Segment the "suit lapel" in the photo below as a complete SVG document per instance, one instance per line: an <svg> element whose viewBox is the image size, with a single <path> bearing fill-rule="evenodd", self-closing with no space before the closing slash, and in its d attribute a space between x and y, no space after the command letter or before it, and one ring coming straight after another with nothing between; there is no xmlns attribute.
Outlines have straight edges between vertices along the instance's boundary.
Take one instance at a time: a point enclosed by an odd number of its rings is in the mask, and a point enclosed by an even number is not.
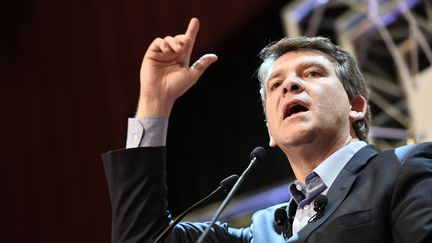
<svg viewBox="0 0 432 243"><path fill-rule="evenodd" d="M310 235L316 229L331 216L338 207L346 197L352 186L357 177L358 172L362 169L371 158L378 154L378 152L373 145L368 145L360 150L352 157L339 174L333 183L326 195L328 199L328 203L325 210L323 217L313 222L309 223L302 229L298 233L299 239L306 240Z"/></svg>

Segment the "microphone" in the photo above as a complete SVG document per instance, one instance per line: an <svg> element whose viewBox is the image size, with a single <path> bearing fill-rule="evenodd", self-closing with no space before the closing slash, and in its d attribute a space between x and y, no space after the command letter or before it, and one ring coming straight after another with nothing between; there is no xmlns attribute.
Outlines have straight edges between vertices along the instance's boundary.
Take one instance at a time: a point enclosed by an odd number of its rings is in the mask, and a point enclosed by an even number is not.
<svg viewBox="0 0 432 243"><path fill-rule="evenodd" d="M165 230L160 233L154 241L154 243L161 242L166 236L184 217L187 214L192 210L203 204L205 202L209 200L214 198L215 196L220 194L222 192L226 192L233 187L233 186L237 180L238 180L239 176L235 174L234 174L230 176L221 181L219 187L217 188L207 196L187 209L178 216L177 216L175 220L171 222L169 226L165 228Z"/></svg>
<svg viewBox="0 0 432 243"><path fill-rule="evenodd" d="M205 238L208 234L210 230L213 226L225 208L244 180L246 176L252 169L258 161L262 161L266 154L266 153L265 149L259 146L260 147L257 147L251 152L250 157L250 161L249 165L242 174L233 187L229 193L219 207L212 220L205 230L198 239L196 243L202 243Z"/></svg>
<svg viewBox="0 0 432 243"><path fill-rule="evenodd" d="M277 208L274 213L274 217L275 221L278 226L285 226L288 222L288 218L286 210L286 207L280 207L282 208Z"/></svg>
<svg viewBox="0 0 432 243"><path fill-rule="evenodd" d="M262 161L266 155L266 151L263 147L259 146L255 148L254 148L252 152L250 154L251 163L253 162L254 164L257 159Z"/></svg>
<svg viewBox="0 0 432 243"><path fill-rule="evenodd" d="M286 206L282 206L284 207L277 208L274 213L274 218L276 223L281 231L282 234L285 240L288 240L290 236L290 232L292 227L292 222L288 216L287 215Z"/></svg>
<svg viewBox="0 0 432 243"><path fill-rule="evenodd" d="M325 211L326 204L327 206L328 201L327 197L324 195L322 194L318 196L317 197L314 202L314 211L318 212L316 213L323 212Z"/></svg>
<svg viewBox="0 0 432 243"><path fill-rule="evenodd" d="M280 227L285 240L288 240L292 235L292 228L295 215L298 206L296 202L292 200L289 204L287 213L287 206L284 206L275 210L274 216L276 224Z"/></svg>
<svg viewBox="0 0 432 243"><path fill-rule="evenodd" d="M308 221L308 223L315 221L323 217L325 210L325 208L328 202L328 198L325 195L321 194L317 196L314 202L314 210L316 213L315 215L311 217Z"/></svg>

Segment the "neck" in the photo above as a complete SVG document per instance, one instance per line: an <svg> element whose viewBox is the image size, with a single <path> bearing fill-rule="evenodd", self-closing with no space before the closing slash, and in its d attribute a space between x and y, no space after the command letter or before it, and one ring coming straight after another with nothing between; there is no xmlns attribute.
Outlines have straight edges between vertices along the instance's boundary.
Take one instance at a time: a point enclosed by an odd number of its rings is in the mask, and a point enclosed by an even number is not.
<svg viewBox="0 0 432 243"><path fill-rule="evenodd" d="M297 146L291 147L288 149L283 149L289 161L294 173L297 180L305 184L305 177L311 173L315 168L331 155L338 150L343 147L359 139L349 136L342 139L337 139L334 141L324 141L320 143L315 143L305 144ZM329 144L333 144L330 147Z"/></svg>

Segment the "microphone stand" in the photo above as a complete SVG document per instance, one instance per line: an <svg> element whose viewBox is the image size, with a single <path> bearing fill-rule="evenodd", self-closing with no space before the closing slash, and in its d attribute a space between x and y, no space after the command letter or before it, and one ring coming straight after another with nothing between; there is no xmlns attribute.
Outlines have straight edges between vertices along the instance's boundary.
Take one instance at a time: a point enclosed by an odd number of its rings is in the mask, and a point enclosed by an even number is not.
<svg viewBox="0 0 432 243"><path fill-rule="evenodd" d="M229 202L237 191L244 180L246 176L252 169L255 165L259 159L255 156L256 157L253 157L248 167L247 168L239 178L227 196L219 207L211 222L207 227L203 233L201 235L197 241L197 243L202 243L204 239L208 234L210 230L213 226Z"/></svg>
<svg viewBox="0 0 432 243"><path fill-rule="evenodd" d="M222 191L225 192L229 189L234 182L235 181L237 181L238 176L236 175L231 175L223 180L220 184L220 186L207 196L196 203L187 209L182 213L178 216L177 216L173 222L160 233L159 233L157 238L153 241L153 243L157 243L162 241L166 236L174 227L176 225L192 210L199 206Z"/></svg>

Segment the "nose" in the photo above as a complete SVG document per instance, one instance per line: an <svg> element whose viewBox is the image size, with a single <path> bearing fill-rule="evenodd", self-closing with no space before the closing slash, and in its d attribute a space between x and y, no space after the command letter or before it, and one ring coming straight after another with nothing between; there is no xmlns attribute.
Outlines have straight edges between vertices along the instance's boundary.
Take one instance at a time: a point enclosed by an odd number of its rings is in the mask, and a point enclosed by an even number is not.
<svg viewBox="0 0 432 243"><path fill-rule="evenodd" d="M283 84L283 94L287 94L288 92L293 93L302 93L300 92L304 91L304 87L302 83L298 80L294 78L290 78L292 79L287 79Z"/></svg>

